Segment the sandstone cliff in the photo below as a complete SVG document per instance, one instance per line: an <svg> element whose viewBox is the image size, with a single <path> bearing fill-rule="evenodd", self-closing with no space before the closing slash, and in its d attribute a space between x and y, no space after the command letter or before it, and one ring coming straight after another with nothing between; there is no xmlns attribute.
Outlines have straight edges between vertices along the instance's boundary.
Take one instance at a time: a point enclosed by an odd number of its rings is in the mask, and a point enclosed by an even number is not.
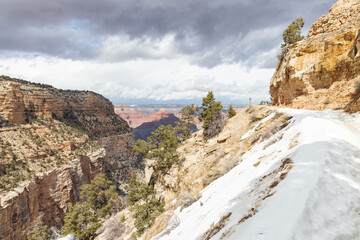
<svg viewBox="0 0 360 240"><path fill-rule="evenodd" d="M132 148L134 143L134 137L130 128L126 122L114 113L114 108L110 101L98 94L87 91L79 91L59 90L47 85L36 84L21 80L0 76L0 183L0 239L25 239L26 235L33 224L40 216L45 224L59 228L63 223L63 218L68 208L67 204L76 202L79 197L79 188L82 184L87 183L97 174L106 171L121 190L132 172L137 170L137 163L133 156Z"/></svg>
<svg viewBox="0 0 360 240"><path fill-rule="evenodd" d="M306 39L289 46L285 50L284 58L279 62L270 84L270 92L273 98L273 105L319 110L328 109L343 109L348 112L355 112L360 110L360 14L360 2L357 0L341 0L332 6L329 13L323 16L313 24Z"/></svg>

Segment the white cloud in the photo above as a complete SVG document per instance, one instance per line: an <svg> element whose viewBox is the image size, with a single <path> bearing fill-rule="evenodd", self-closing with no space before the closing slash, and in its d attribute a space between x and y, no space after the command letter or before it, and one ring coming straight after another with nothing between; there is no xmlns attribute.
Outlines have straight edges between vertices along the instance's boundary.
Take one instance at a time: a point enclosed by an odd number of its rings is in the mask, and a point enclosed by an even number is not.
<svg viewBox="0 0 360 240"><path fill-rule="evenodd" d="M207 91L213 90L217 98L226 102L242 103L249 97L260 100L266 100L268 96L268 88L270 79L275 69L246 68L236 64L223 64L210 69L188 64L184 59L132 60L119 63L103 63L55 58L53 57L40 56L38 57L16 58L0 58L0 74L37 82L50 84L58 88L68 89L91 90L102 94L117 103L120 99L148 99L166 101L189 99L198 100L205 96Z"/></svg>

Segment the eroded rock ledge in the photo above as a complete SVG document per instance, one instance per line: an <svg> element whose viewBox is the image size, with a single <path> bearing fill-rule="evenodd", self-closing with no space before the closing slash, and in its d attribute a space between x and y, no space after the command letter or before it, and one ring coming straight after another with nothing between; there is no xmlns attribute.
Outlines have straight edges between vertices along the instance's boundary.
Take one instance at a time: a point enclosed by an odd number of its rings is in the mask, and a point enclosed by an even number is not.
<svg viewBox="0 0 360 240"><path fill-rule="evenodd" d="M360 110L360 17L360 2L356 0L340 0L331 8L329 14L323 16L315 22L310 30L306 40L301 41L289 46L283 60L279 63L271 81L270 92L273 98L274 105L319 110L328 109L342 109L348 112L355 112Z"/></svg>
<svg viewBox="0 0 360 240"><path fill-rule="evenodd" d="M59 228L63 225L63 220L69 204L76 202L79 198L79 190L81 185L88 183L97 173L106 172L118 186L120 191L132 172L137 170L137 163L132 150L134 142L134 137L128 124L114 113L114 107L109 100L98 94L88 91L80 91L60 90L47 85L31 83L26 81L0 76L0 127L4 130L13 131L30 129L35 127L31 123L37 119L55 119L60 127L59 121L80 130L99 145L99 150L70 158L61 165L46 171L42 170L37 171L35 177L29 181L23 182L14 189L3 191L0 197L0 239L26 239L26 235L36 220L41 215L45 224ZM0 159L5 165L9 165L9 161L14 161L14 164L26 164L28 158L32 161L44 161L40 158L35 160L22 151L23 157L12 159L8 153L4 159ZM11 149L22 149L24 143L9 140ZM51 137L61 133L45 126L46 131L51 131ZM69 146L55 151L72 151L73 147ZM17 127L25 125L29 127ZM6 171L0 173L6 174Z"/></svg>

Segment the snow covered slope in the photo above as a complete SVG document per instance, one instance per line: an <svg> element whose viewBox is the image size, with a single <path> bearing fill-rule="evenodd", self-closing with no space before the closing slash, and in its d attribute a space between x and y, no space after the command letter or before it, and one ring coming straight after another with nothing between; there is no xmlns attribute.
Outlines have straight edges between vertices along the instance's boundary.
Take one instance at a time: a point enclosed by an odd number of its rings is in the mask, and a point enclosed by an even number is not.
<svg viewBox="0 0 360 240"><path fill-rule="evenodd" d="M277 110L293 116L290 124L270 138L256 145L247 153L243 157L243 161L225 175L212 183L202 191L202 197L189 207L181 210L177 209L167 228L153 239L185 240L198 239L230 239L239 240L264 239L268 240L297 239L301 240L318 239L360 239L360 114L349 115L339 111L326 110L321 112L303 110L281 109Z"/></svg>

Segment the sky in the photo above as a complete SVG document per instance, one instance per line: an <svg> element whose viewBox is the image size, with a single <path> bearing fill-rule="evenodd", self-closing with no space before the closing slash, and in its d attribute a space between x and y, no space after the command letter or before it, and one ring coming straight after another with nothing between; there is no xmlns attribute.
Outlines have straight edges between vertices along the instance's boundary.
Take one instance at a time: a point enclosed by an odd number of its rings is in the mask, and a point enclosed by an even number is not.
<svg viewBox="0 0 360 240"><path fill-rule="evenodd" d="M306 22L302 32L305 36L315 20L327 13L336 0L178 0L60 0L56 1L42 0L0 0L0 74L31 81L49 84L57 88L95 91L110 99L114 103L143 104L148 103L195 103L199 104L208 91L213 91L216 98L224 103L245 104L250 97L256 102L269 100L269 83L277 63L276 57L280 50L283 30L295 19L301 15Z"/></svg>

